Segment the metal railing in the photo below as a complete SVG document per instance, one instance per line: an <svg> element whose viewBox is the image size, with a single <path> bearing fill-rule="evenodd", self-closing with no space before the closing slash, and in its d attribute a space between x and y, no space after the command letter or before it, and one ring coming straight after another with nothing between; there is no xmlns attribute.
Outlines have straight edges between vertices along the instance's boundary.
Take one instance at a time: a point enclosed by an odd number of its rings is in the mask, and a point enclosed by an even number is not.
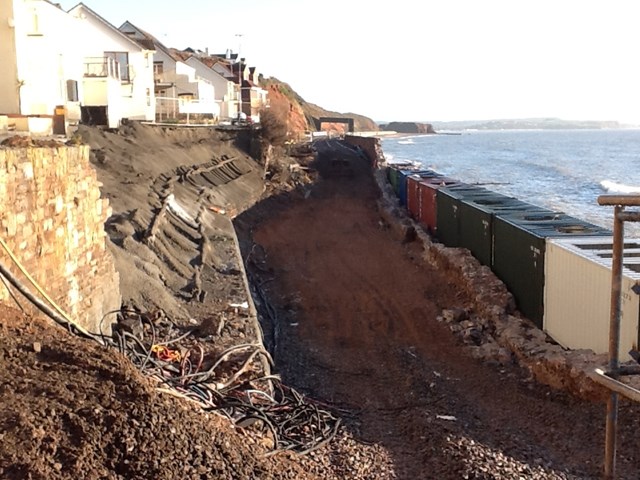
<svg viewBox="0 0 640 480"><path fill-rule="evenodd" d="M120 66L118 62L112 58L108 57L87 57L84 61L84 77L113 78L120 80L121 77L120 72Z"/></svg>
<svg viewBox="0 0 640 480"><path fill-rule="evenodd" d="M618 396L621 395L635 402L640 402L640 391L620 380L624 376L640 375L640 365L626 366L621 366L619 362L620 336L620 329L622 310L622 280L624 253L624 222L640 222L640 211L625 211L625 207L640 207L640 195L603 195L597 198L600 206L614 206L613 242L612 275L610 318L608 366L608 370L596 369L592 375L593 380L608 389L610 393L607 403L607 414L606 421L604 478L610 480L615 479L618 419Z"/></svg>
<svg viewBox="0 0 640 480"><path fill-rule="evenodd" d="M160 123L164 122L186 124L213 124L218 122L219 118L213 107L216 106L216 101L189 98L169 97L156 97L156 121ZM219 105L217 109L219 112Z"/></svg>

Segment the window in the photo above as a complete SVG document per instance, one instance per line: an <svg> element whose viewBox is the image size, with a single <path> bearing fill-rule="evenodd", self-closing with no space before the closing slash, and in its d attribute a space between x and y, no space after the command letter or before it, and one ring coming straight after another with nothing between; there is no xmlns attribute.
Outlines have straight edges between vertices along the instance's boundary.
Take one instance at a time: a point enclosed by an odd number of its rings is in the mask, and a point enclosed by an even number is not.
<svg viewBox="0 0 640 480"><path fill-rule="evenodd" d="M31 16L29 25L29 29L27 33L28 36L42 36L40 29L40 24L37 10L34 7L30 12Z"/></svg>
<svg viewBox="0 0 640 480"><path fill-rule="evenodd" d="M66 81L67 91L67 100L72 102L76 102L79 100L78 95L78 85L76 80L68 80Z"/></svg>
<svg viewBox="0 0 640 480"><path fill-rule="evenodd" d="M130 73L130 68L128 58L128 52L105 52L105 57L110 58L118 62L120 68L121 82L131 82Z"/></svg>
<svg viewBox="0 0 640 480"><path fill-rule="evenodd" d="M162 62L153 62L153 77L155 78L156 82L161 82L162 80L162 74L164 71L164 63Z"/></svg>

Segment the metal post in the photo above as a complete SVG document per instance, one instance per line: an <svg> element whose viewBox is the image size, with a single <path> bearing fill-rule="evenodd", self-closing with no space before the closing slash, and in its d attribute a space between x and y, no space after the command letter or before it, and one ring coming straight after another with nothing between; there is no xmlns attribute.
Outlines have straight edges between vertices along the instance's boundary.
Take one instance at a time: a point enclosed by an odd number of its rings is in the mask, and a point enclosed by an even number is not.
<svg viewBox="0 0 640 480"><path fill-rule="evenodd" d="M621 294L623 259L624 233L624 224L621 213L625 208L617 204L614 209L613 240L612 273L609 343L609 374L616 379L618 375L619 363L618 359L619 355L620 326L621 316ZM612 390L607 403L606 433L605 442L605 461L604 472L606 480L615 478L616 444L618 413L618 393Z"/></svg>

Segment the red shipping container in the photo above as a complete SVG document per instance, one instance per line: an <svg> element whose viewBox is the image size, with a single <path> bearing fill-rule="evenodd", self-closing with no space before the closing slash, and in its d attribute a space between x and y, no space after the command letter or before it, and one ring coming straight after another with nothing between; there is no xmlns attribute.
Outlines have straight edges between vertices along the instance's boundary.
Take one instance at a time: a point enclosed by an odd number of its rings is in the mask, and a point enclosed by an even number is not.
<svg viewBox="0 0 640 480"><path fill-rule="evenodd" d="M407 209L409 214L411 218L415 219L419 219L419 193L418 188L419 182L421 182L423 178L410 176L407 179Z"/></svg>
<svg viewBox="0 0 640 480"><path fill-rule="evenodd" d="M413 219L418 220L419 218L419 208L420 204L419 195L419 182L425 179L442 178L443 176L433 171L422 171L407 177L407 210L409 214Z"/></svg>
<svg viewBox="0 0 640 480"><path fill-rule="evenodd" d="M432 178L422 179L418 184L418 219L421 224L426 227L429 233L435 234L437 225L437 213L436 192L441 186L462 185L463 182L447 177Z"/></svg>

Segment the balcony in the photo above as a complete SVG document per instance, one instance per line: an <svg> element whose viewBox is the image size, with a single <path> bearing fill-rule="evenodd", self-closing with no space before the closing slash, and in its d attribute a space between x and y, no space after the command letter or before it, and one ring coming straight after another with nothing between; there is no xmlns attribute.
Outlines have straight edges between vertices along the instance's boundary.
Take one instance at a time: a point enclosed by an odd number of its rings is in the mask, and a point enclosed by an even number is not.
<svg viewBox="0 0 640 480"><path fill-rule="evenodd" d="M119 63L114 59L107 57L87 57L84 61L84 78L110 78L120 80L121 78Z"/></svg>

